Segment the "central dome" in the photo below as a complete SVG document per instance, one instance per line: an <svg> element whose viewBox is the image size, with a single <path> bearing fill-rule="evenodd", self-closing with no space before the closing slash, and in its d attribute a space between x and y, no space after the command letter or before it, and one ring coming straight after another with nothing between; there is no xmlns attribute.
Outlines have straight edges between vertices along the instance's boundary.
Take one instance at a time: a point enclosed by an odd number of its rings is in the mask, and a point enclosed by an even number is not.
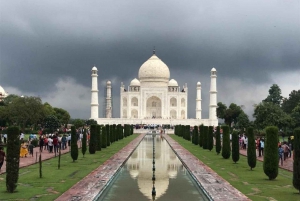
<svg viewBox="0 0 300 201"><path fill-rule="evenodd" d="M139 74L138 74L140 82L163 82L167 84L169 81L170 76L170 72L168 66L160 59L154 54L147 60L147 61L143 63L139 70Z"/></svg>

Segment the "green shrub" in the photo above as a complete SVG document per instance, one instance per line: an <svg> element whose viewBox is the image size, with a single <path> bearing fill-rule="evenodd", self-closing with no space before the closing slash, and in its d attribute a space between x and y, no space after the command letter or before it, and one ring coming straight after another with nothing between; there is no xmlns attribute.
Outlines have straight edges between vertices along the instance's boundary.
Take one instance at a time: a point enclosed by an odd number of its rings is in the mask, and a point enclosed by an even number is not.
<svg viewBox="0 0 300 201"><path fill-rule="evenodd" d="M117 141L118 141L117 136L117 128L116 124L113 124L113 138L114 142Z"/></svg>
<svg viewBox="0 0 300 201"><path fill-rule="evenodd" d="M248 141L247 156L248 164L251 169L251 170L256 167L256 146L254 136L254 132L252 127L249 127L247 130ZM278 152L279 151L275 152L278 153Z"/></svg>
<svg viewBox="0 0 300 201"><path fill-rule="evenodd" d="M207 147L209 151L210 149L210 152L213 148L213 126L209 126L208 129L208 138L207 143L208 141Z"/></svg>
<svg viewBox="0 0 300 201"><path fill-rule="evenodd" d="M300 194L300 128L298 128L294 130L294 155L293 172L293 185L299 192Z"/></svg>
<svg viewBox="0 0 300 201"><path fill-rule="evenodd" d="M114 141L113 136L113 125L111 125L109 127L110 139L110 143L111 145Z"/></svg>
<svg viewBox="0 0 300 201"><path fill-rule="evenodd" d="M220 128L218 125L216 132L216 151L218 155L221 151L221 145L220 132Z"/></svg>
<svg viewBox="0 0 300 201"><path fill-rule="evenodd" d="M203 126L203 128L201 132L203 135L203 149L208 149L207 145L208 147L208 126Z"/></svg>
<svg viewBox="0 0 300 201"><path fill-rule="evenodd" d="M94 125L91 125L90 129L90 133L89 148L89 153L91 154L95 154L97 147L97 124L92 124Z"/></svg>
<svg viewBox="0 0 300 201"><path fill-rule="evenodd" d="M186 125L186 140L191 141L190 129L190 125Z"/></svg>
<svg viewBox="0 0 300 201"><path fill-rule="evenodd" d="M82 150L83 158L85 154L87 149L87 140L86 129L84 129L82 141Z"/></svg>
<svg viewBox="0 0 300 201"><path fill-rule="evenodd" d="M263 166L264 172L269 178L269 180L272 180L276 178L278 174L278 128L274 126L271 126L266 128L266 136L264 152L264 157Z"/></svg>
<svg viewBox="0 0 300 201"><path fill-rule="evenodd" d="M194 140L194 144L197 145L199 144L199 138L198 140L199 137L198 126L194 126L194 131L193 129L194 134L195 135L193 135L195 139Z"/></svg>
<svg viewBox="0 0 300 201"><path fill-rule="evenodd" d="M107 147L110 146L110 133L109 126L107 123L106 128L106 143Z"/></svg>
<svg viewBox="0 0 300 201"><path fill-rule="evenodd" d="M7 144L6 171L6 188L8 192L13 193L17 187L17 185L19 174L19 170L20 150L19 131L19 127L9 127L7 131L8 138L7 139Z"/></svg>
<svg viewBox="0 0 300 201"><path fill-rule="evenodd" d="M222 152L222 156L225 160L226 159L230 158L231 152L230 141L229 128L226 124L226 126L222 126L223 132L223 141Z"/></svg>
<svg viewBox="0 0 300 201"><path fill-rule="evenodd" d="M71 156L73 160L74 163L78 158L78 146L77 141L76 130L75 126L71 126Z"/></svg>
<svg viewBox="0 0 300 201"><path fill-rule="evenodd" d="M200 125L199 130L199 146L202 147L203 147L203 138L204 134L203 133L203 129L204 125L202 125L204 124Z"/></svg>
<svg viewBox="0 0 300 201"><path fill-rule="evenodd" d="M102 144L101 148L106 148L107 146L107 133L106 128L104 125L102 128L101 137L102 135L101 140L101 146Z"/></svg>
<svg viewBox="0 0 300 201"><path fill-rule="evenodd" d="M96 145L96 149L97 151L101 151L102 145L102 125L97 125L96 132L96 139L97 137L96 143L97 141Z"/></svg>
<svg viewBox="0 0 300 201"><path fill-rule="evenodd" d="M232 159L234 163L238 162L239 160L240 153L239 152L239 138L238 133L237 131L233 131L232 136Z"/></svg>

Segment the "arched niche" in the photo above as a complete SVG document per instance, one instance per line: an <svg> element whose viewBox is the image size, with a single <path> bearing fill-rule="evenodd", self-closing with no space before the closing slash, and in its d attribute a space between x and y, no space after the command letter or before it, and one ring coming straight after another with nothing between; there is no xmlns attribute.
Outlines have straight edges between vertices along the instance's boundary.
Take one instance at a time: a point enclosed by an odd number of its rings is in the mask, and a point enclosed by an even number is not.
<svg viewBox="0 0 300 201"><path fill-rule="evenodd" d="M123 118L127 118L127 110L125 109L123 109L122 114Z"/></svg>
<svg viewBox="0 0 300 201"><path fill-rule="evenodd" d="M135 97L134 96L131 100L131 106L138 106L138 99Z"/></svg>
<svg viewBox="0 0 300 201"><path fill-rule="evenodd" d="M176 107L177 105L177 99L173 97L170 99L170 106L172 107Z"/></svg>
<svg viewBox="0 0 300 201"><path fill-rule="evenodd" d="M185 99L183 97L181 100L181 107L185 107Z"/></svg>
<svg viewBox="0 0 300 201"><path fill-rule="evenodd" d="M170 118L173 119L177 119L177 114L176 110L171 110L170 113Z"/></svg>
<svg viewBox="0 0 300 201"><path fill-rule="evenodd" d="M146 104L146 114L148 118L161 118L162 116L162 104L161 99L156 96L151 96L153 97L148 98Z"/></svg>
<svg viewBox="0 0 300 201"><path fill-rule="evenodd" d="M125 96L123 99L123 107L127 107L127 98Z"/></svg>
<svg viewBox="0 0 300 201"><path fill-rule="evenodd" d="M185 119L185 111L183 109L181 112L181 119Z"/></svg>
<svg viewBox="0 0 300 201"><path fill-rule="evenodd" d="M132 109L131 112L131 118L137 119L138 117L138 111L136 109Z"/></svg>

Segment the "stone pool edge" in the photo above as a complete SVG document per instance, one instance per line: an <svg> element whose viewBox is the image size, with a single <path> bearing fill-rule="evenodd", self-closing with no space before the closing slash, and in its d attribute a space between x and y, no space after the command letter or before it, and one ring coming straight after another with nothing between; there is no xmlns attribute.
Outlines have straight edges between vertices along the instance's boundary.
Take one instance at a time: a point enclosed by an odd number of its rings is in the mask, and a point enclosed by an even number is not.
<svg viewBox="0 0 300 201"><path fill-rule="evenodd" d="M64 201L68 200L77 201L82 200L87 201L91 201L98 197L99 193L105 189L110 182L127 160L140 143L146 134L140 134L140 135L119 151L97 168L89 174L66 191L55 200L58 201Z"/></svg>
<svg viewBox="0 0 300 201"><path fill-rule="evenodd" d="M169 136L167 135L162 135L166 140L172 149L184 165L201 186L211 198L215 201L233 200L237 201L250 201L250 199L242 193L235 188L228 182L221 177L215 172L192 154Z"/></svg>

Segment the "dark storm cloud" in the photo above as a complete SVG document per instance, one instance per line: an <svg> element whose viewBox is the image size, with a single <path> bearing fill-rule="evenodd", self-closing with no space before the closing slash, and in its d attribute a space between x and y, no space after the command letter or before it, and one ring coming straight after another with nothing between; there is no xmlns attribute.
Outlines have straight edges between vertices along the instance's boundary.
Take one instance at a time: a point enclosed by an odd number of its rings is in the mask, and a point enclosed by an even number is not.
<svg viewBox="0 0 300 201"><path fill-rule="evenodd" d="M0 1L1 24L0 35L0 84L5 87L15 87L23 93L39 95L43 97L62 89L59 84L72 80L73 86L76 84L84 86L85 93L80 95L78 99L85 99L87 103L87 109L81 111L71 112L74 116L89 117L89 105L90 71L92 66L97 65L99 72L99 83L103 80L113 79L114 95L114 115L118 116L119 87L122 80L127 86L132 78L138 77L138 69L151 55L153 46L155 46L159 57L170 67L171 77L176 79L181 86L187 82L189 87L189 117L195 117L195 91L197 81L202 81L203 111L207 118L207 112L210 68L216 67L218 71L218 88L220 101L236 101L223 95L222 91L233 89L233 85L246 86L271 85L273 81L271 75L289 71L294 72L300 70L300 38L299 11L300 7L298 1L256 1L216 1L212 2L202 1L98 1L89 2L73 1ZM100 92L98 96L103 96L104 92ZM244 99L240 97L242 105Z"/></svg>

